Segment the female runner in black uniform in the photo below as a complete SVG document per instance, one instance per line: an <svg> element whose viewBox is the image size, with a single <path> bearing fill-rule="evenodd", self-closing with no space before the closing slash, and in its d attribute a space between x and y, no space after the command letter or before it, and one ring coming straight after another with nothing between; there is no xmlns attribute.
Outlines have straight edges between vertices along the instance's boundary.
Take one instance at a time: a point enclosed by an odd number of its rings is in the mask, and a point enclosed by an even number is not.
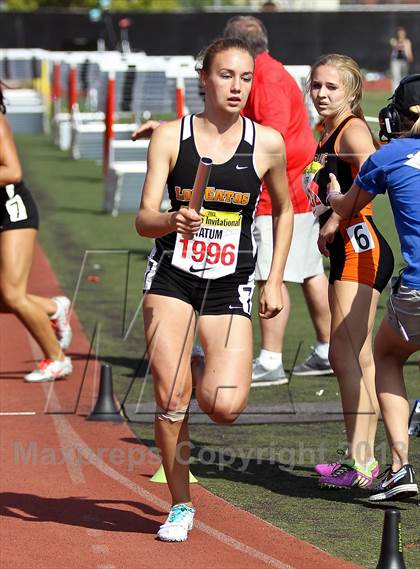
<svg viewBox="0 0 420 569"><path fill-rule="evenodd" d="M198 317L198 334L206 356L203 374L196 384L196 397L201 408L217 423L232 423L246 406L251 379L252 355L251 299L254 285L255 247L252 237L252 225L263 176L267 183L273 204L274 228L274 252L270 276L260 300L260 314L266 318L274 317L282 308L280 286L291 237L293 214L288 194L283 140L276 131L256 124L240 115L250 91L254 66L253 57L245 43L234 38L214 41L207 50L200 75L205 94L205 110L201 114L162 125L153 134L149 149L148 170L136 224L138 234L157 238L146 270L143 315L157 403L155 427L156 442L162 453L162 459L173 503L168 519L158 532L159 539L167 541L184 541L192 527L194 513L189 490L188 408L192 387L190 362L197 312ZM202 156L210 157L214 164L205 194L201 216L188 206L197 166ZM159 209L166 182L170 194L172 210L163 214Z"/></svg>
<svg viewBox="0 0 420 569"><path fill-rule="evenodd" d="M2 312L13 312L21 321L36 340L44 353L45 359L41 361L37 369L25 376L25 380L31 382L51 381L69 374L72 370L70 358L64 356L63 349L67 348L71 340L71 329L68 322L69 300L64 297L45 298L27 293L27 285L33 257L33 253L39 222L37 209L34 200L22 181L22 172L11 129L4 115L6 111L2 92L0 87L0 307ZM51 320L55 320L56 325L57 339L51 325Z"/></svg>

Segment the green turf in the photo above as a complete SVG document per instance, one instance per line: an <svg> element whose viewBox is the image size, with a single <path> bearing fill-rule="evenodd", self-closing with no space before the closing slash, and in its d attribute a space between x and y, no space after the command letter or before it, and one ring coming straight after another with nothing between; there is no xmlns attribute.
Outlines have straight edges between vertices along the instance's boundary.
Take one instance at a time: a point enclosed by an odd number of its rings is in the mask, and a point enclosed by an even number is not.
<svg viewBox="0 0 420 569"><path fill-rule="evenodd" d="M138 238L133 227L134 215L122 214L113 218L102 213L103 187L101 166L92 162L75 162L54 147L48 136L18 135L17 140L28 182L37 199L42 219L40 240L63 287L71 297L79 280L79 272L86 250L102 250L87 255L75 307L89 337L96 323L100 322L99 354L101 359L113 364L115 384L119 396L123 397L136 370L139 376L131 392L129 401L152 399L150 378L144 379L144 365L139 365L144 355L144 338L140 316L136 319L128 339L124 341L122 335L135 313L141 295L143 268L152 240ZM341 422L308 425L220 426L195 426L191 428L194 462L192 469L207 488L291 533L337 555L373 568L378 556L383 510L370 507L363 492L319 492L310 466L324 455L330 459L344 438ZM298 344L303 341L300 357L306 356L314 336L300 287L291 285L292 313L287 332L284 353L285 365L292 363ZM339 400L336 378L303 378L293 377L290 388L294 401ZM406 564L409 569L420 566L420 557L415 504L402 504ZM375 202L375 220L397 254L399 249L387 200L378 198ZM251 390L251 403L279 403L288 401L287 389L283 386ZM406 367L405 372L410 398L419 396L419 369L414 358ZM208 452L217 457L229 451L239 459L222 470L221 463L206 464ZM134 429L146 444L154 444L151 425L140 425ZM382 425L378 434L378 457L386 461ZM420 464L419 439L412 441L412 462ZM254 317L255 353L259 348L258 324ZM129 278L126 278L128 248L137 251L131 256ZM243 455L253 458L245 470L241 468ZM377 321L381 320L384 299L382 299ZM379 98L371 104L377 108L384 100ZM93 282L92 276L99 277L99 282ZM402 259L397 256L397 268Z"/></svg>
<svg viewBox="0 0 420 569"><path fill-rule="evenodd" d="M365 92L363 96L362 104L364 112L366 116L378 117L378 111L388 103L387 99L391 96L391 92L379 90L377 91L373 91Z"/></svg>
<svg viewBox="0 0 420 569"><path fill-rule="evenodd" d="M330 553L373 569L378 561L383 519L383 507L369 504L366 490L336 491L319 489L316 476L313 472L313 463L334 458L336 449L344 442L342 423L319 423L302 425L217 426L191 426L192 458L191 470L202 485L213 492L290 533L313 544ZM401 511L403 525L404 553L407 569L414 569L420 565L420 547L418 531L418 509L415 500L397 505ZM153 444L153 430L151 425L138 425L135 429L140 438L148 444ZM380 427L376 444L376 455L379 460L386 460L388 450ZM418 464L420 456L420 442L417 438L412 445L412 459Z"/></svg>

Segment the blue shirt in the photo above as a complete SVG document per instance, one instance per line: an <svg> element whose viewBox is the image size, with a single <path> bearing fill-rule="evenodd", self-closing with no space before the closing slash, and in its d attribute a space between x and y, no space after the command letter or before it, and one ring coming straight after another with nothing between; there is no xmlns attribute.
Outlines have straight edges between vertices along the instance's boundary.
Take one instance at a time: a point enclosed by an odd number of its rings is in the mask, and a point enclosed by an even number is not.
<svg viewBox="0 0 420 569"><path fill-rule="evenodd" d="M394 139L369 157L362 167L355 180L355 184L364 190L374 195L388 193L400 242L402 254L407 264L403 276L403 283L409 287L420 291L420 137Z"/></svg>

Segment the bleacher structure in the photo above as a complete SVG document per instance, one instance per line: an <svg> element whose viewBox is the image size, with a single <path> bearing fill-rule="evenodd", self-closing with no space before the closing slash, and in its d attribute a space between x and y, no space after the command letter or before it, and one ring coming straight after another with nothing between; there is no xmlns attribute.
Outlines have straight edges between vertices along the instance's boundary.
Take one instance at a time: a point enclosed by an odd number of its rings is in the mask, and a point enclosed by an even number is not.
<svg viewBox="0 0 420 569"><path fill-rule="evenodd" d="M4 79L15 86L36 87L29 89L14 89L6 92L9 119L15 132L45 132L50 121L49 112L53 109L51 121L55 143L73 159L103 160L105 146L104 183L104 211L114 215L121 211L137 211L146 170L147 141L131 142L131 134L141 120L151 117L170 119L183 114L202 112L204 105L193 56L148 56L144 53L94 52L48 52L40 49L28 50L0 50L0 70ZM286 66L303 91L310 66ZM112 78L112 118L109 124L109 100L110 78ZM306 99L312 123L316 117L312 104ZM168 206L167 195L162 204L163 209ZM181 110L179 92L181 92Z"/></svg>
<svg viewBox="0 0 420 569"><path fill-rule="evenodd" d="M147 153L149 144L149 140L140 140L136 141L118 140L114 139L110 141L109 156L109 166L104 180L105 192L105 211L112 215L116 215L120 212L132 212L138 209L140 197L147 169ZM164 199L161 206L163 210L167 209L169 204L167 199Z"/></svg>
<svg viewBox="0 0 420 569"><path fill-rule="evenodd" d="M73 119L71 129L71 155L73 159L97 160L100 161L103 159L103 148L105 129L105 125L104 121L86 121L82 120L74 121ZM113 125L113 139L129 141L132 133L137 127L137 123L117 123Z"/></svg>
<svg viewBox="0 0 420 569"><path fill-rule="evenodd" d="M45 106L42 98L38 92L34 89L5 89L3 91L7 113L8 120L14 133L28 133L32 134L41 133L45 131L44 119L45 115Z"/></svg>
<svg viewBox="0 0 420 569"><path fill-rule="evenodd" d="M149 140L136 140L138 141L112 139L110 142L109 157L109 165L113 164L117 162L145 162L147 158L147 153L149 144Z"/></svg>
<svg viewBox="0 0 420 569"><path fill-rule="evenodd" d="M141 193L146 174L147 162L131 162L125 161L123 162L115 162L110 165L105 176L104 183L105 194L104 205L105 212L115 216L120 212L133 212L137 211L139 206Z"/></svg>

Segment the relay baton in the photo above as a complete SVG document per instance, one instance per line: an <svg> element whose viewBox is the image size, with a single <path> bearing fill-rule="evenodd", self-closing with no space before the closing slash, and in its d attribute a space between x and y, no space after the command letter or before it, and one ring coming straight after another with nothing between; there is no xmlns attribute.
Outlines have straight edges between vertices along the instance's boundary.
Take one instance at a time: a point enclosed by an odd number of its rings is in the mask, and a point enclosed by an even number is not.
<svg viewBox="0 0 420 569"><path fill-rule="evenodd" d="M212 159L203 156L200 160L197 170L191 197L189 204L189 207L199 213L203 202L205 190L207 186L210 174L212 167Z"/></svg>

